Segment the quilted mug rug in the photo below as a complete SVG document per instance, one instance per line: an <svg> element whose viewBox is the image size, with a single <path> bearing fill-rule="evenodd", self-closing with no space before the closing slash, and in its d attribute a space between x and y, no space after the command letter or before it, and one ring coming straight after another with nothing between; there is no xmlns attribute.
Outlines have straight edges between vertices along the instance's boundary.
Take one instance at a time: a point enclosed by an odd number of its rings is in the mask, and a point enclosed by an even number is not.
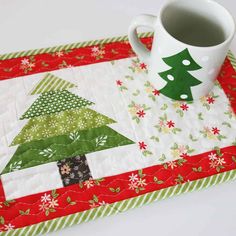
<svg viewBox="0 0 236 236"><path fill-rule="evenodd" d="M236 61L230 51L227 57L213 89L209 94L193 102L173 101L163 96L148 79L148 66L135 56L126 37L121 37L8 54L0 55L0 143L0 169L1 173L0 190L0 229L3 235L35 235L49 232L97 218L114 214L136 207L183 193L198 190L236 178L236 71ZM152 42L152 35L148 33L141 34L143 43L150 49ZM204 60L197 63L204 64Z"/></svg>

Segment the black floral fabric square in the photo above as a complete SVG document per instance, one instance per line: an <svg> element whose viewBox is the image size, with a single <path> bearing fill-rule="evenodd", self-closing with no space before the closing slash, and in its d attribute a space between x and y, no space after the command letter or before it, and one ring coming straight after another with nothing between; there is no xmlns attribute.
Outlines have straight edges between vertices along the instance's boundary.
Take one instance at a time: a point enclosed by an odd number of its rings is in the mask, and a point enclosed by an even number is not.
<svg viewBox="0 0 236 236"><path fill-rule="evenodd" d="M64 186L67 186L85 181L91 178L93 178L92 177L87 161L85 154L81 156L77 156L72 158L68 158L63 160L58 161L57 164L63 183Z"/></svg>

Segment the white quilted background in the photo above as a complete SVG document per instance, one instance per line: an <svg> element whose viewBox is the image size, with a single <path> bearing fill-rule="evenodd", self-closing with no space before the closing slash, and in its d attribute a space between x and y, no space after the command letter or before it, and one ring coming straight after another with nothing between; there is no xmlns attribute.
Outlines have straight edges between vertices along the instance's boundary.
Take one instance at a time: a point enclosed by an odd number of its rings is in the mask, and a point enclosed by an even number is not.
<svg viewBox="0 0 236 236"><path fill-rule="evenodd" d="M95 103L91 108L115 120L117 123L111 124L110 127L135 142L134 144L117 147L87 154L87 159L93 178L100 178L167 162L180 158L180 154L174 157L171 148L175 143L183 147L187 145L194 151L188 155L194 155L211 150L216 146L221 147L230 146L235 140L235 133L230 131L236 128L236 121L235 116L229 118L225 113L228 109L229 103L222 89L216 86L213 89L214 94L219 96L209 110L202 106L200 100L196 101L192 104L188 104L189 108L182 118L179 115L173 107L173 102L163 96L158 96L156 102L150 99L144 85L148 79L147 74L142 72L132 72L129 68L132 64L132 59L117 60L114 64L107 62L53 71L51 73L63 79L71 82L77 84L78 88L70 90L73 92ZM44 77L45 73L32 75L3 81L0 84L1 101L4 101L0 107L1 111L0 122L1 129L0 170L2 170L10 159L17 147L8 147L13 139L20 131L27 121L18 119L32 104L39 95L28 95L35 85ZM62 186L62 184L56 162L17 171L2 175L2 179L7 199L16 198L30 194L57 188ZM169 133L160 133L154 126L158 124L160 116L165 115L175 123L176 127L183 129L178 134ZM145 117L140 119L139 123L132 119L128 106L133 101L138 104L144 104L151 109L146 111ZM204 138L199 131L205 126L220 128L220 133L227 137L221 140ZM151 153L145 157L139 147L138 142L144 142ZM116 81L120 80L127 89L123 91L120 91ZM204 120L199 120L196 115L200 112L203 114ZM190 133L198 140L193 142L188 138ZM159 138L159 143L149 138L155 136ZM160 110L165 103L169 108L165 110ZM134 80L127 80L126 75L133 76ZM139 89L140 93L137 97L133 93ZM222 122L227 122L231 127L222 125ZM164 160L160 159L163 153L167 159ZM36 182L39 187L34 188Z"/></svg>
<svg viewBox="0 0 236 236"><path fill-rule="evenodd" d="M158 96L156 101L151 100L145 90L144 84L148 79L146 73L134 73L128 68L132 63L131 59L124 59L116 61L114 65L109 62L100 63L96 64L53 71L53 74L78 85L78 88L71 91L95 103L91 108L117 121L117 123L110 125L113 129L134 141L137 144L128 145L87 154L88 162L94 178L98 178L121 173L162 163L164 161L159 159L163 153L166 157L165 162L174 160L181 157L173 157L170 147L175 143L179 145L188 145L194 150L190 155L197 154L211 150L216 146L223 147L231 145L235 138L235 133L230 131L236 128L236 120L234 115L231 119L224 113L228 110L228 101L222 89L215 86L213 92L219 96L209 110L202 106L201 101L195 101L194 104L189 104L189 109L182 119L173 108L173 102L162 96ZM1 139L0 170L2 170L11 157L17 147L8 147L14 137L18 134L20 130L25 124L27 120L20 121L19 118L33 102L39 96L27 96L34 86L46 73L41 73L8 80L0 82L0 87L1 101L5 102L0 108L1 114L0 119L1 131ZM168 120L173 120L177 127L182 129L182 132L176 134L170 133L160 133L153 126L159 123L159 119L165 112L168 116ZM146 111L146 117L141 119L139 125L133 120L128 110L128 105L132 100L140 104L145 104L152 109ZM220 128L220 132L227 137L221 141L205 139L199 131L205 126ZM138 145L140 141L146 142L147 148L153 154L146 156L142 155ZM115 82L120 79L129 90L120 91ZM199 111L203 113L204 120L202 121L196 118ZM189 133L199 140L194 142L189 139ZM135 80L129 80L125 79L125 75L132 75ZM160 109L164 103L168 105L168 109L164 111ZM150 139L151 136L158 136L160 140L159 142ZM142 92L137 96L131 95L138 89ZM224 122L230 123L231 128L221 124Z"/></svg>
<svg viewBox="0 0 236 236"><path fill-rule="evenodd" d="M182 145L189 145L194 151L191 155L197 154L211 150L216 146L221 147L229 146L235 141L236 135L231 130L236 128L236 120L234 115L231 119L224 113L228 111L229 102L222 89L216 86L213 89L214 94L219 96L216 101L209 110L202 106L200 100L189 105L189 109L182 119L173 108L173 102L163 96L158 96L156 103L150 99L145 91L144 83L148 80L146 73L132 73L128 68L132 64L131 59L123 59L115 62L115 64L107 63L101 63L94 65L85 66L73 69L79 82L79 94L88 99L94 97L95 106L98 111L116 120L117 124L112 124L111 127L136 142L143 141L147 144L148 148L153 154L146 157L142 155L137 145L129 145L88 154L86 155L94 177L98 178L103 177L158 164L163 163L160 159L161 155L165 154L166 158L165 162L174 160L170 148L175 143ZM158 124L159 119L165 112L168 116L168 120L173 120L178 128L182 128L182 132L175 135L171 133L167 134L159 133L157 129L152 126ZM132 100L140 104L145 104L152 109L147 112L145 118L141 120L139 124L134 121L128 111L128 105ZM199 131L205 126L220 128L220 133L228 137L221 140L211 140L204 138ZM117 88L116 82L119 79L129 89L122 92ZM138 89L141 91L140 95L135 97L131 94ZM202 121L197 118L197 114L203 112L204 120ZM149 138L154 135L159 137L160 141L156 142ZM194 142L189 139L189 133L199 140ZM165 111L160 110L164 103L170 108ZM124 78L128 75L132 75L135 79L131 81ZM231 128L221 124L224 122L230 123ZM89 87L89 91L85 90Z"/></svg>

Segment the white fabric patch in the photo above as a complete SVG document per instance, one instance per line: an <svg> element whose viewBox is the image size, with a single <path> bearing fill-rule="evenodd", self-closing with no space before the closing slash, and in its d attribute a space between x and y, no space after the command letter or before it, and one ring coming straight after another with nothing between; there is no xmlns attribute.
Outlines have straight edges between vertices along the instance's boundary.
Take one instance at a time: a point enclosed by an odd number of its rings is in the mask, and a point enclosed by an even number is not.
<svg viewBox="0 0 236 236"><path fill-rule="evenodd" d="M56 162L50 163L13 172L1 175L1 179L3 184L6 199L14 199L25 196L54 189L63 187L62 181L59 172Z"/></svg>
<svg viewBox="0 0 236 236"><path fill-rule="evenodd" d="M152 166L158 163L158 159L151 159L143 157L139 150L138 150L136 145L129 145L127 146L123 146L92 153L87 154L86 156L90 170L92 175L94 179L118 174L134 170L141 169L147 167Z"/></svg>

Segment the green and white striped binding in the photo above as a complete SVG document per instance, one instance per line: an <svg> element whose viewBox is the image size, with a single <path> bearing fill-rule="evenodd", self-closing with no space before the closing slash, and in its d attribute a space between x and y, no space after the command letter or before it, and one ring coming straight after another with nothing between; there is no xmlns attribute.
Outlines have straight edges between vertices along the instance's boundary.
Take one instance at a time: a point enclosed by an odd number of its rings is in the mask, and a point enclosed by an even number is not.
<svg viewBox="0 0 236 236"><path fill-rule="evenodd" d="M47 73L44 77L36 86L31 93L31 95L43 93L51 91L62 90L68 89L73 87L77 87L76 85L67 81L63 80L62 79L58 77L53 75L54 74Z"/></svg>
<svg viewBox="0 0 236 236"><path fill-rule="evenodd" d="M153 202L158 201L177 195L188 192L199 190L222 183L227 181L236 179L236 170L230 171L215 175L205 178L194 181L189 182L149 193L136 197L125 200L108 205L102 206L82 212L73 214L48 221L39 223L34 225L9 231L2 234L8 236L23 236L44 234L49 232L58 230L75 224L79 224L85 222L98 218L115 214L126 211L130 209L142 206Z"/></svg>
<svg viewBox="0 0 236 236"><path fill-rule="evenodd" d="M231 51L229 51L227 57L228 55L229 60L230 60L232 65L235 70L236 70L236 59Z"/></svg>
<svg viewBox="0 0 236 236"><path fill-rule="evenodd" d="M78 48L95 45L100 44L104 44L114 42L118 42L128 40L128 37L126 36L121 36L119 37L115 37L97 40L88 41L70 44L63 45L52 47L24 51L11 53L0 55L0 60L4 60L21 57L27 56L31 56L39 54L47 53L51 53L63 50L66 50ZM140 32L139 37L148 37L153 35L153 33L151 32L147 32L143 33L141 33Z"/></svg>

